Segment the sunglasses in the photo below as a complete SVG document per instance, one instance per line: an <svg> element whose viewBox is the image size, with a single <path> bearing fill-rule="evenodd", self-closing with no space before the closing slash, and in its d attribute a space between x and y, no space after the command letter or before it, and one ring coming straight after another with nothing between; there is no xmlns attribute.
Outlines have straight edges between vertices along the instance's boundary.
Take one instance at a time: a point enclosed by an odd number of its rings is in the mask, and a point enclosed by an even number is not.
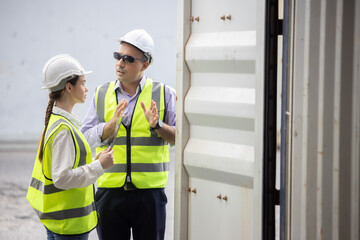
<svg viewBox="0 0 360 240"><path fill-rule="evenodd" d="M147 61L147 59L145 58L137 58L127 55L121 55L120 53L116 52L114 52L113 55L115 59L119 61L121 59L122 59L124 63L132 63L136 60Z"/></svg>

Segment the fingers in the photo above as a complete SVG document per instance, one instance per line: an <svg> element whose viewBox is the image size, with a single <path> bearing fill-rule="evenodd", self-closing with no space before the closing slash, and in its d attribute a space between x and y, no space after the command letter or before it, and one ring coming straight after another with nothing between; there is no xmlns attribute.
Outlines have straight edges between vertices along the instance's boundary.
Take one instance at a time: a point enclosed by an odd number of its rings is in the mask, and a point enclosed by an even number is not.
<svg viewBox="0 0 360 240"><path fill-rule="evenodd" d="M95 157L95 160L99 159L99 158L102 153L103 152L99 152Z"/></svg>
<svg viewBox="0 0 360 240"><path fill-rule="evenodd" d="M157 112L156 103L156 102L152 100L151 103L151 105L149 109L152 113Z"/></svg>
<svg viewBox="0 0 360 240"><path fill-rule="evenodd" d="M114 150L113 151L110 147L106 149L102 152L102 153L99 160L101 165L103 169L106 169L110 167L114 164L113 154Z"/></svg>
<svg viewBox="0 0 360 240"><path fill-rule="evenodd" d="M155 101L152 100L150 106L150 107L148 110L143 102L141 102L141 107L142 107L144 112L150 111L152 113L157 112L156 104Z"/></svg>
<svg viewBox="0 0 360 240"><path fill-rule="evenodd" d="M143 108L144 114L146 118L150 125L151 126L153 127L156 123L157 122L159 117L158 116L158 111L156 106L156 102L152 100L150 106L148 110L143 102L141 102L141 107Z"/></svg>
<svg viewBox="0 0 360 240"><path fill-rule="evenodd" d="M104 154L108 153L111 149L111 147L109 147L104 150L100 152L96 155L94 160L96 160L100 158L102 154Z"/></svg>
<svg viewBox="0 0 360 240"><path fill-rule="evenodd" d="M124 99L120 101L116 108L116 111L123 109L125 109L125 107L126 107L128 102Z"/></svg>
<svg viewBox="0 0 360 240"><path fill-rule="evenodd" d="M117 107L120 107L118 108L124 110L128 104L128 100L127 102L124 98L118 105L121 105Z"/></svg>
<svg viewBox="0 0 360 240"><path fill-rule="evenodd" d="M151 116L152 116L154 121L157 121L158 117L158 112L155 101L152 100L151 105L151 109L150 107L151 111Z"/></svg>
<svg viewBox="0 0 360 240"><path fill-rule="evenodd" d="M117 106L116 108L116 112L115 110L116 114L117 118L118 118L123 115L123 113L128 103L124 98Z"/></svg>
<svg viewBox="0 0 360 240"><path fill-rule="evenodd" d="M140 103L142 108L145 114L147 111L147 109L144 103L142 102Z"/></svg>
<svg viewBox="0 0 360 240"><path fill-rule="evenodd" d="M111 149L111 147L109 147L107 148L101 152L103 155L112 155L114 151L115 150Z"/></svg>
<svg viewBox="0 0 360 240"><path fill-rule="evenodd" d="M104 155L105 157L113 159L113 156L114 150L109 150L108 152L104 153L103 157Z"/></svg>

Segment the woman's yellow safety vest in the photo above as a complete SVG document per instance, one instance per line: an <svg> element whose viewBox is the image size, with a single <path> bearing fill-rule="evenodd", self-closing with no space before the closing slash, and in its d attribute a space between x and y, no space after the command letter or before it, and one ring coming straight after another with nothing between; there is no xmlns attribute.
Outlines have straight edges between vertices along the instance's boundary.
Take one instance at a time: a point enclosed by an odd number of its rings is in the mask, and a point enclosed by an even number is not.
<svg viewBox="0 0 360 240"><path fill-rule="evenodd" d="M97 180L97 186L101 188L116 188L124 186L127 177L138 188L142 189L155 188L163 188L166 186L169 168L169 150L168 143L159 136L155 131L151 129L150 125L146 119L140 103L143 102L147 108L150 108L151 100L155 100L158 111L159 119L163 120L165 109L164 86L161 82L154 82L148 78L138 98L132 117L130 126L125 126L121 124L113 146L114 154L114 165L106 170L102 176ZM118 102L115 89L115 81L105 84L97 88L96 92L95 105L98 117L101 122L108 122L113 116ZM101 146L96 149L97 153L105 149L108 146Z"/></svg>
<svg viewBox="0 0 360 240"><path fill-rule="evenodd" d="M45 136L43 158L42 163L36 158L31 181L27 194L27 199L35 210L42 223L50 230L56 234L67 235L82 234L90 231L96 227L98 219L94 201L94 189L93 184L83 188L75 188L67 190L60 189L54 186L52 179L52 144L56 135L64 129L69 129L72 135L76 151L76 157L74 161L73 169L83 165L88 164L92 161L91 151L90 147L82 133L68 120L64 117L56 114L51 114Z"/></svg>

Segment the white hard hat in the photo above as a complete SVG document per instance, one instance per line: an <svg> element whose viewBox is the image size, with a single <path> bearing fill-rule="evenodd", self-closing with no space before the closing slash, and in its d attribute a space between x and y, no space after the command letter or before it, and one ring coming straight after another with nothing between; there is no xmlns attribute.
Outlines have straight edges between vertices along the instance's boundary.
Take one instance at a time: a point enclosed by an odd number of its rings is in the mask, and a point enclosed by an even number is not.
<svg viewBox="0 0 360 240"><path fill-rule="evenodd" d="M67 54L61 54L53 57L47 61L43 69L43 73L42 86L43 89L49 89L50 92L58 91L64 88L68 80L76 76L84 75L93 72L91 71L85 71L79 62L74 58Z"/></svg>
<svg viewBox="0 0 360 240"><path fill-rule="evenodd" d="M129 32L122 37L117 39L116 40L120 42L125 42L130 44L142 51L144 54L148 59L150 64L152 64L154 60L154 48L155 48L153 39L152 38L145 30L141 29L136 29Z"/></svg>

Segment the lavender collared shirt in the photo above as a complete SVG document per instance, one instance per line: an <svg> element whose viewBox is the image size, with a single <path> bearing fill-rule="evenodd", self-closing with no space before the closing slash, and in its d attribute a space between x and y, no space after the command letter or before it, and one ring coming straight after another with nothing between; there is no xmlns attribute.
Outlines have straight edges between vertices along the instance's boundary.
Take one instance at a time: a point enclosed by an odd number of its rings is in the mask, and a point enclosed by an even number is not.
<svg viewBox="0 0 360 240"><path fill-rule="evenodd" d="M106 142L107 140L102 142L101 138L105 124L105 122L100 122L97 115L95 105L95 94L93 95L92 102L83 122L83 124L80 130L84 135L92 149L93 148L97 147ZM124 115L122 118L122 123L126 126L130 126L131 117L133 113L138 97L144 86L146 81L146 77L144 75L136 89L136 93L132 96L123 90L122 86L118 80L116 83L114 89L117 94L118 103L123 99L129 102L126 108L125 107ZM165 90L166 110L165 117L163 122L171 126L176 129L175 125L176 121L176 113L175 109L176 103L176 93L174 89L169 86L165 85Z"/></svg>

